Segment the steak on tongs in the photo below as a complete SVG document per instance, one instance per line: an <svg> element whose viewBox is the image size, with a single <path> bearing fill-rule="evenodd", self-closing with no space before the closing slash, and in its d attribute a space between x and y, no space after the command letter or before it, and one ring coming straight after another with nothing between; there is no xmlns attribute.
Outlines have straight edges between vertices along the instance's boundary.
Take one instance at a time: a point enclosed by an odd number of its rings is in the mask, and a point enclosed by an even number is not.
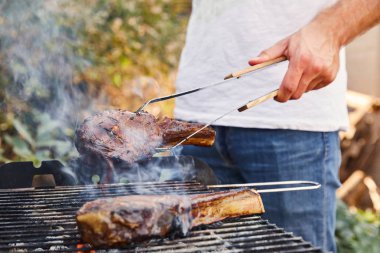
<svg viewBox="0 0 380 253"><path fill-rule="evenodd" d="M98 199L84 204L77 213L76 217L79 230L81 234L82 241L99 247L110 246L124 246L134 242L139 242L153 238L158 238L178 233L184 235L188 233L190 229L197 226L210 224L228 218L263 213L264 209L260 195L255 190L243 189L185 196L177 195L134 195L112 198Z"/></svg>
<svg viewBox="0 0 380 253"><path fill-rule="evenodd" d="M158 147L174 145L203 126L202 124L196 123L192 123L166 118L159 120L149 113L143 112L138 114L123 110L118 110L107 110L96 114L86 119L80 127L76 131L76 135L75 144L80 154L94 156L104 158L113 161L122 161L130 165L141 160L151 157L156 151ZM182 144L187 145L211 146L215 139L215 132L211 127L207 127Z"/></svg>

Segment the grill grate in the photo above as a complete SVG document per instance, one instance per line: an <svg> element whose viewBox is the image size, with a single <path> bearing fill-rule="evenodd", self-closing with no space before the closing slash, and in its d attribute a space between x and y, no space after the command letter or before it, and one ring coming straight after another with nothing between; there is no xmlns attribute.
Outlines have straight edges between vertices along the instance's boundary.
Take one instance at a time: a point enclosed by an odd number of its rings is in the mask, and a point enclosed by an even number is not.
<svg viewBox="0 0 380 253"><path fill-rule="evenodd" d="M196 182L167 182L163 183L113 184L98 186L65 186L52 189L26 189L0 190L0 252L104 252L118 252L118 249L95 249L87 244L81 244L75 221L75 212L86 202L99 198L125 195L130 194L193 194L210 192L204 186ZM310 243L306 242L301 238L288 233L258 216L250 216L240 218L230 219L217 224L193 229L191 235L185 238L169 239L154 239L147 243L135 245L122 249L122 252L323 252L319 249L312 247Z"/></svg>

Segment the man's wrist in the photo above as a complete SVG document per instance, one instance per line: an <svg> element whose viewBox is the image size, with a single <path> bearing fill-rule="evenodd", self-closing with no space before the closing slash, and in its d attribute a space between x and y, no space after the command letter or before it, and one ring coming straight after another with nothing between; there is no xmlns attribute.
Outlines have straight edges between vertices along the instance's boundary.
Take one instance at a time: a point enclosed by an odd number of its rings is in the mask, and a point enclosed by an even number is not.
<svg viewBox="0 0 380 253"><path fill-rule="evenodd" d="M338 49L342 47L344 44L345 39L344 38L344 33L343 33L339 23L329 17L323 17L325 16L321 13L323 15L320 15L315 19L308 25L310 29L314 31L324 38L334 47Z"/></svg>
<svg viewBox="0 0 380 253"><path fill-rule="evenodd" d="M357 36L370 28L380 21L380 0L339 0L332 6L320 12L312 22L316 23L328 32L331 32L330 37L334 39L339 47L339 48L347 44Z"/></svg>

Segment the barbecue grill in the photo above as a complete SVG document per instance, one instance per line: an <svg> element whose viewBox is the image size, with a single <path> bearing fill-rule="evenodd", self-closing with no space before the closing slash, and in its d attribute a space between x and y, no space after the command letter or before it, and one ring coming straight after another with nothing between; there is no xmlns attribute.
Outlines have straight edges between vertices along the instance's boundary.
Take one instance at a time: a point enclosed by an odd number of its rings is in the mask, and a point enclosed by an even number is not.
<svg viewBox="0 0 380 253"><path fill-rule="evenodd" d="M178 181L190 181L195 180L204 184L217 184L218 181L211 168L205 163L198 159L191 156L168 156L164 157L154 157L134 167L125 167L123 163L117 164L117 168L111 167L106 163L99 161L94 165L81 158L76 159L72 159L66 167L57 160L43 161L37 169L32 162L14 162L5 164L0 167L0 189L34 187L51 185L50 186L84 185L93 184L92 178L95 174L99 179L99 183L117 183L122 179L133 182L140 181L161 181L165 180Z"/></svg>
<svg viewBox="0 0 380 253"><path fill-rule="evenodd" d="M132 194L195 194L212 192L205 185L196 181L169 181L165 182L148 182L89 185L52 186L37 188L24 188L4 189L0 190L0 252L150 252L322 252L319 248L315 248L309 243L291 233L287 232L257 215L229 219L212 225L204 226L193 229L190 235L182 238L178 237L162 239L153 239L148 242L133 245L123 248L114 248L106 249L94 248L82 242L76 226L75 216L76 212L85 202L104 197L111 197Z"/></svg>
<svg viewBox="0 0 380 253"><path fill-rule="evenodd" d="M53 189L17 189L0 191L0 251L25 252L35 251L40 252L73 252L94 250L90 245L82 244L76 226L75 213L85 202L99 198L133 194L192 194L210 192L202 184L195 182L167 182L165 183L112 184L97 186L77 186L57 187ZM257 251L264 252L322 252L300 238L286 232L258 216L249 216L241 218L228 220L215 225L201 227L192 232L189 237L172 239L153 240L145 244L134 245L123 250L127 252L237 252ZM108 250L99 250L104 253Z"/></svg>

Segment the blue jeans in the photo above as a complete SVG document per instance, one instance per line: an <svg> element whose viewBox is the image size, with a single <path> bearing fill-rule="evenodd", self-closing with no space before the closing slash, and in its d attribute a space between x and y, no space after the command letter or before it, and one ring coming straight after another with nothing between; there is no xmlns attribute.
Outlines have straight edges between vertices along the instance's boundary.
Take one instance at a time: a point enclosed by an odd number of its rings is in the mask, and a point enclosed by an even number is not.
<svg viewBox="0 0 380 253"><path fill-rule="evenodd" d="M337 251L334 238L336 204L335 193L340 184L338 176L338 171L340 164L340 148L338 132L317 132L286 130L254 129L252 128L214 127L217 132L216 142L212 148L188 146L184 147L182 154L195 156L206 162L212 168L222 183L240 183L297 180L307 180L319 182L322 186L319 190L300 191L279 193L263 193L262 197L266 212L263 217L310 242L315 246L321 247L325 251Z"/></svg>

